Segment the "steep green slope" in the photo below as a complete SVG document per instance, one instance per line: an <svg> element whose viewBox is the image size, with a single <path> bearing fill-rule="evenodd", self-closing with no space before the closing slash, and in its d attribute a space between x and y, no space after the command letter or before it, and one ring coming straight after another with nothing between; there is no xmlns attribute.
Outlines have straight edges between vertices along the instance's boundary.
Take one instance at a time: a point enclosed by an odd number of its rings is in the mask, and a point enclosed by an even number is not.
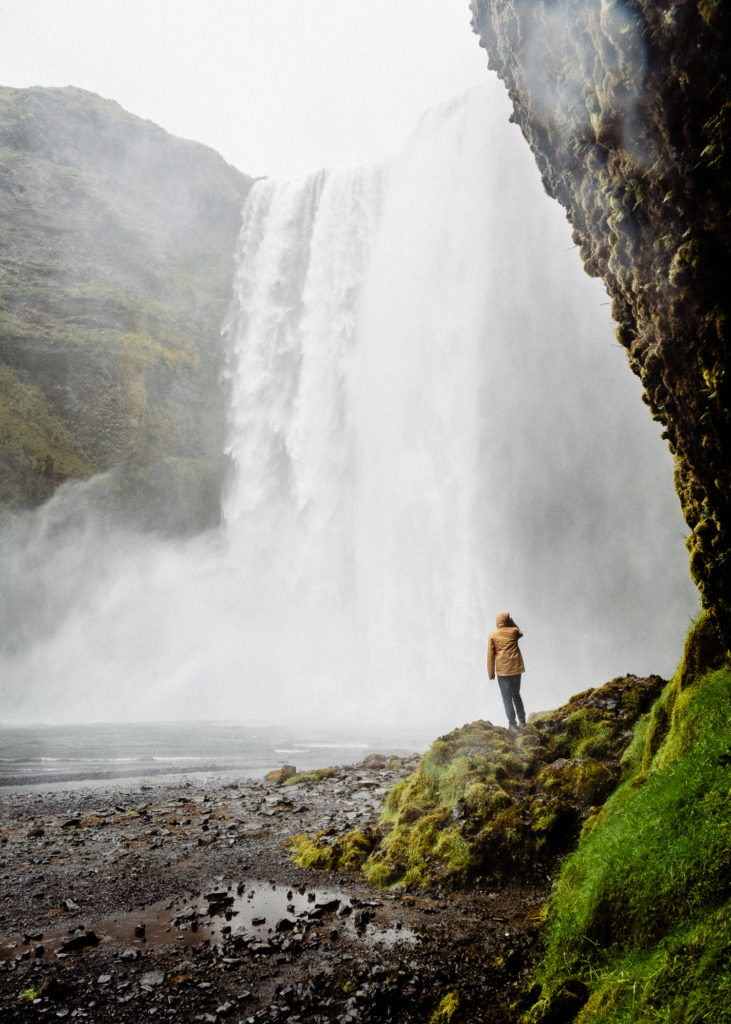
<svg viewBox="0 0 731 1024"><path fill-rule="evenodd" d="M145 524L162 523L180 529L201 527L218 516L225 410L221 379L223 360L220 329L230 301L234 246L240 224L240 210L251 181L205 147L171 137L156 126L126 113L115 103L76 89L0 89L0 506L23 507L45 500L62 481L114 470L106 496Z"/></svg>
<svg viewBox="0 0 731 1024"><path fill-rule="evenodd" d="M541 973L545 993L525 1018L526 1024L549 1024L576 1019L577 1024L644 1024L731 1021L731 694L731 672L705 619L688 639L684 664L642 724L625 758L626 779L595 818L586 823L577 851L566 860L547 910L546 951Z"/></svg>

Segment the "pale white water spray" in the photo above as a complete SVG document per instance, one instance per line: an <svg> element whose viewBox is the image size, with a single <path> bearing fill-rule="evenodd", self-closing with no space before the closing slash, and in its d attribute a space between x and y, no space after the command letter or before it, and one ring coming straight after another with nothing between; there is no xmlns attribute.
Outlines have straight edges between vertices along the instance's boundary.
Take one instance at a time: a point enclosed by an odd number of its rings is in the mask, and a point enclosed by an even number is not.
<svg viewBox="0 0 731 1024"><path fill-rule="evenodd" d="M113 718L190 717L445 729L481 716L503 721L499 698L484 674L484 645L496 611L507 606L525 631L527 709L554 707L574 692L625 672L672 671L696 599L687 576L682 522L672 490L670 462L612 334L603 288L583 275L562 211L543 195L529 151L507 120L503 99L485 86L426 115L414 136L388 166L325 172L299 183L259 182L246 203L230 325L231 467L222 534L179 544L99 530L86 515L84 531L50 528L86 504L84 487L68 489L37 513L9 525L2 538L5 574L23 601L6 604L1 718Z"/></svg>

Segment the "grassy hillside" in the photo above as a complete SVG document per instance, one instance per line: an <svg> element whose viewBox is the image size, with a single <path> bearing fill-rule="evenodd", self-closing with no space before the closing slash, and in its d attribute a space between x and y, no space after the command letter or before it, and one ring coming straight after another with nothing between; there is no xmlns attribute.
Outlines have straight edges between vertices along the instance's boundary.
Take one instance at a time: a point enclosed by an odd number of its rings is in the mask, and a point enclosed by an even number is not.
<svg viewBox="0 0 731 1024"><path fill-rule="evenodd" d="M194 528L217 516L225 417L221 380L223 358L220 330L231 296L234 249L243 201L251 181L206 147L174 138L155 125L126 113L117 104L78 89L0 89L0 507L28 507L46 499L61 482L114 470L108 497L140 517Z"/></svg>
<svg viewBox="0 0 731 1024"><path fill-rule="evenodd" d="M546 912L545 956L540 972L544 996L524 1019L531 1024L576 1020L577 1024L672 1024L731 1021L731 669L724 660L707 620L703 619L687 641L684 664L640 726L624 759L625 781L584 829L578 848L565 862Z"/></svg>

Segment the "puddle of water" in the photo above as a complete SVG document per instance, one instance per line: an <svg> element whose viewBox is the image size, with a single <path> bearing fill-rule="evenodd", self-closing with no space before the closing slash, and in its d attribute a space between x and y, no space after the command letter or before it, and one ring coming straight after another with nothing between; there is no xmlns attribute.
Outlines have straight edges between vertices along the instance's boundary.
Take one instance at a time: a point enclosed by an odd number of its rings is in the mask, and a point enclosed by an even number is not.
<svg viewBox="0 0 731 1024"><path fill-rule="evenodd" d="M290 888L265 882L251 880L234 886L215 883L198 894L174 901L155 904L132 912L96 921L88 926L88 932L81 928L32 935L0 943L0 959L29 958L63 953L70 940L75 940L78 948L83 948L84 936L92 933L100 942L112 942L130 951L157 945L178 944L182 947L220 943L227 934L247 945L283 945L300 941L314 927L327 937L335 931L341 936L371 944L390 946L400 943L413 944L419 939L412 930L397 923L385 925L378 922L381 900L361 901L335 889ZM89 945L97 945L90 937Z"/></svg>

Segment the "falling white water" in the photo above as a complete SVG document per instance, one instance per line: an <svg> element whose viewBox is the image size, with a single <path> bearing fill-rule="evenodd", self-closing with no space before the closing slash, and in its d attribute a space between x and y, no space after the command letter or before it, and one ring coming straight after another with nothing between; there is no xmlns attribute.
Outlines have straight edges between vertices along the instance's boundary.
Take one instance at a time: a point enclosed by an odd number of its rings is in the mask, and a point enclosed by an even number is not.
<svg viewBox="0 0 731 1024"><path fill-rule="evenodd" d="M687 572L683 525L672 488L672 466L613 335L604 288L584 275L561 210L544 195L530 154L491 83L429 113L389 166L322 172L301 183L259 181L247 201L237 263L234 305L226 333L231 355L230 475L221 534L178 543L101 528L88 509L93 483L65 489L41 510L9 522L0 538L0 563L9 588L2 609L0 719L65 720L233 717L248 722L444 730L478 717L503 718L495 685L486 682L485 640L499 608L509 609L524 631L524 697L529 711L556 706L573 693L627 671L672 673L696 602Z"/></svg>

